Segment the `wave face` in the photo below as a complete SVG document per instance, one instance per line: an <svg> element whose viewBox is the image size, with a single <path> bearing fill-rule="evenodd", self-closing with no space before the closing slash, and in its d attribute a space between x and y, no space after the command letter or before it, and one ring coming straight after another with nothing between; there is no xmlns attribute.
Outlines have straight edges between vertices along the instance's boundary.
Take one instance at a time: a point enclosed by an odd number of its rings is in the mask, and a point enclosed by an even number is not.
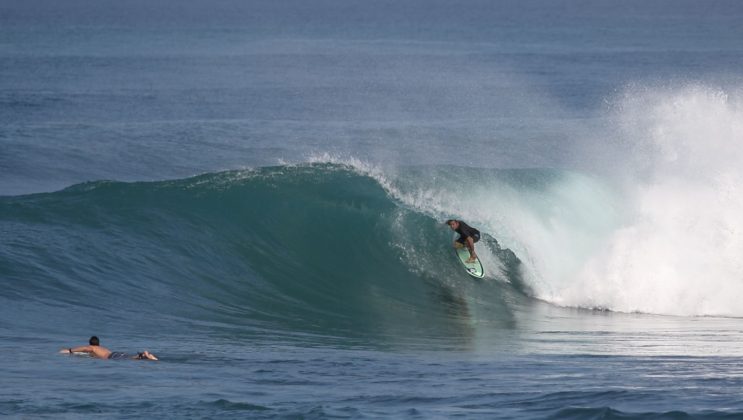
<svg viewBox="0 0 743 420"><path fill-rule="evenodd" d="M6 239L0 247L0 275L8 280L1 294L10 301L28 300L45 305L47 317L55 307L74 307L82 318L94 313L118 313L143 312L162 322L188 319L188 325L255 331L269 329L326 335L408 335L414 331L422 335L448 337L469 334L469 310L463 294L473 285L450 254L451 232L438 219L412 210L393 199L376 179L344 165L311 164L209 174L184 180L144 183L95 182L77 185L56 193L1 198L0 208ZM509 322L508 299L520 299L491 274L487 312L497 322ZM518 261L491 238L481 242L494 258L505 257L494 276L517 275Z"/></svg>

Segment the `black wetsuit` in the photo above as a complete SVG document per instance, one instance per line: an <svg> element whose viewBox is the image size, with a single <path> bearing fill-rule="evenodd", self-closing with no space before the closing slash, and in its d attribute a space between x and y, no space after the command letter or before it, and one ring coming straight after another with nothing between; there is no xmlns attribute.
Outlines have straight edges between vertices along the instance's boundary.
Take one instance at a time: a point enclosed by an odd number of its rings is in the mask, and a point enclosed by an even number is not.
<svg viewBox="0 0 743 420"><path fill-rule="evenodd" d="M476 229L471 227L462 221L458 221L460 226L455 230L460 236L456 241L462 244L465 244L468 237L472 238L474 242L478 242L480 239L480 232Z"/></svg>

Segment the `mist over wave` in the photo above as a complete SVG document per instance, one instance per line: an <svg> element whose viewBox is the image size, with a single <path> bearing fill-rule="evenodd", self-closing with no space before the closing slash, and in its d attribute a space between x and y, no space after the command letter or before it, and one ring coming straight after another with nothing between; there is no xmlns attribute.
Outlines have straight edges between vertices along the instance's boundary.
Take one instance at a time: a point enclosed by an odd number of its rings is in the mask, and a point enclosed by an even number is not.
<svg viewBox="0 0 743 420"><path fill-rule="evenodd" d="M701 85L692 85L681 88L650 89L630 88L617 103L613 117L621 152L614 156L614 175L621 180L623 219L619 227L607 237L571 283L551 296L557 301L570 305L602 306L616 310L686 315L743 315L739 302L743 294L743 178L743 115L741 90L726 91Z"/></svg>

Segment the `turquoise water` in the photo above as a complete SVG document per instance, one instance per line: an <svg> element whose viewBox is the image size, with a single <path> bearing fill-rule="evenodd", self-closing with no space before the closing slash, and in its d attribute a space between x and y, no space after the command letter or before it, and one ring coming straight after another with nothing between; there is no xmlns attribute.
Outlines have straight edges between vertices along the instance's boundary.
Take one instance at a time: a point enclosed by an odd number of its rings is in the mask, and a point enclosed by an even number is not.
<svg viewBox="0 0 743 420"><path fill-rule="evenodd" d="M31 2L0 4L0 318L0 415L15 417L104 417L388 418L737 418L743 415L740 401L743 275L741 125L742 8L735 2L333 2ZM442 221L459 217L484 232L477 248L487 275L478 281L465 274L450 248L451 233ZM153 351L161 362L105 361L57 354L58 349L84 344L92 334L114 351Z"/></svg>

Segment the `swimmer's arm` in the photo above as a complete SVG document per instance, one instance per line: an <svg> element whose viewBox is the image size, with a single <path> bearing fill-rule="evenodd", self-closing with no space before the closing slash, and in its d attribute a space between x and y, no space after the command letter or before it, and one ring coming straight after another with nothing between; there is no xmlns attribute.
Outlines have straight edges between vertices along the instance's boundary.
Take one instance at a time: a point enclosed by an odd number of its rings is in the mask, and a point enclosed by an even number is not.
<svg viewBox="0 0 743 420"><path fill-rule="evenodd" d="M81 346L79 347L69 348L60 350L59 352L62 353L67 353L69 354L81 352L88 353L94 353L92 346Z"/></svg>

